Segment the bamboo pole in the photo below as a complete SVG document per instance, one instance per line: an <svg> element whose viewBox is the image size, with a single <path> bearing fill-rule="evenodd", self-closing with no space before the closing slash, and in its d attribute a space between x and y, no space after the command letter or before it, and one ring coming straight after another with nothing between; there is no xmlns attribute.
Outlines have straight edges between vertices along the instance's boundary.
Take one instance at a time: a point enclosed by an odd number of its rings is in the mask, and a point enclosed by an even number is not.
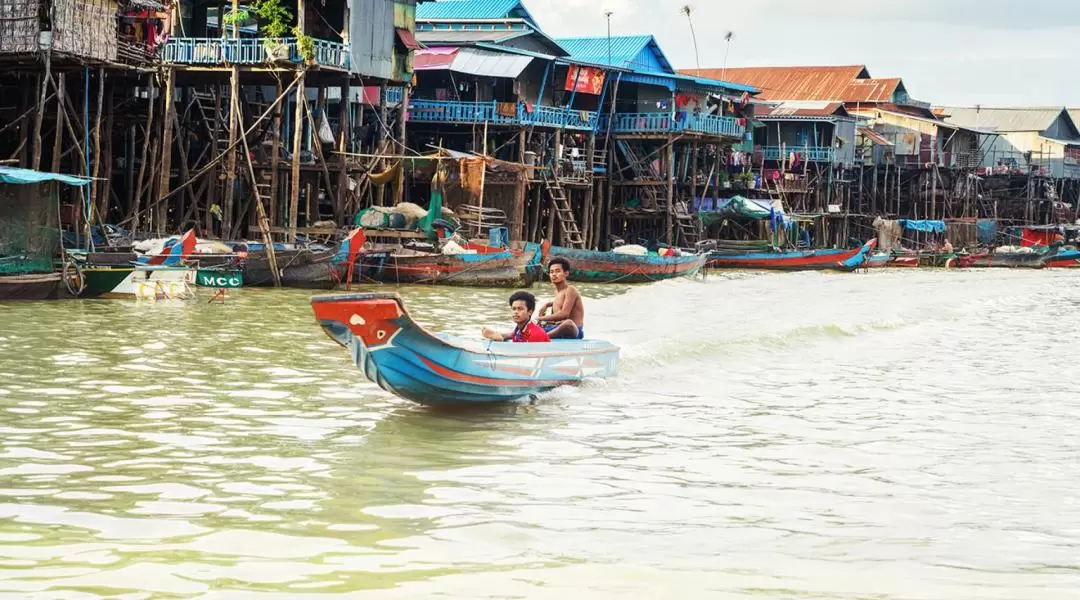
<svg viewBox="0 0 1080 600"><path fill-rule="evenodd" d="M222 208L222 236L228 235L234 230L236 218L234 211L236 184L237 153L235 149L228 153L226 168L226 183L224 204ZM228 126L228 140L229 146L236 146L238 130L243 128L243 120L239 100L239 69L236 65L230 69L230 96Z"/></svg>
<svg viewBox="0 0 1080 600"><path fill-rule="evenodd" d="M397 138L400 147L394 152L404 155L404 149L406 146L406 123L411 85L406 84L403 89L402 99L399 105L398 129ZM403 162L395 179L395 186L394 195L395 205L399 204L404 201L405 173Z"/></svg>
<svg viewBox="0 0 1080 600"><path fill-rule="evenodd" d="M56 121L54 135L51 170L55 173L60 171L61 152L61 148L63 144L63 130L64 114L63 101L66 91L66 76L62 73L57 73L57 80L58 78L56 97L57 98Z"/></svg>
<svg viewBox="0 0 1080 600"><path fill-rule="evenodd" d="M296 75L298 83L296 94L296 105L294 110L292 156L291 183L289 214L288 241L295 243L296 239L299 214L300 177L300 161L301 141L303 129L303 106L306 101L304 85L305 71L301 70Z"/></svg>
<svg viewBox="0 0 1080 600"><path fill-rule="evenodd" d="M174 99L175 93L175 69L169 67L166 72L166 79L163 115L163 128L161 140L161 160L157 190L154 196L159 197L168 193L171 179L173 138L173 130L172 123L176 120ZM168 208L163 208L161 212L166 212Z"/></svg>
<svg viewBox="0 0 1080 600"><path fill-rule="evenodd" d="M665 218L666 232L665 237L667 245L674 245L673 213L675 166L675 157L673 141L669 133L669 141L667 147L667 163L666 167L667 173L667 204Z"/></svg>
<svg viewBox="0 0 1080 600"><path fill-rule="evenodd" d="M271 169L270 176L269 205L269 218L276 221L278 212L277 205L279 195L278 188L280 180L279 165L281 149L282 127L282 109L280 103L276 103L273 109L272 127L273 131L270 161ZM276 77L276 97L280 98L284 95L281 79Z"/></svg>
<svg viewBox="0 0 1080 600"><path fill-rule="evenodd" d="M41 134L42 122L44 117L47 92L47 88L51 80L51 63L52 45L50 44L45 56L45 68L44 77L41 81L39 101L37 105L37 109L35 113L33 127L33 142L31 164L31 169L38 170L40 167L41 151Z"/></svg>
<svg viewBox="0 0 1080 600"><path fill-rule="evenodd" d="M101 130L106 80L104 68L98 67L98 83L97 110L93 135L94 150L93 154L94 160L92 176L95 180L91 189L91 204L100 217L104 218L102 207L98 205L101 194L102 183L96 180L100 172L101 154ZM107 196L102 204L107 204Z"/></svg>
<svg viewBox="0 0 1080 600"><path fill-rule="evenodd" d="M344 83L339 90L338 122L339 126L337 149L339 153L346 152L351 131L351 101L349 95L349 77L346 76ZM333 198L335 221L339 226L346 222L346 199L348 190L347 171L347 160L343 155L339 155L337 192ZM343 34L344 43L348 43L348 8L346 7L345 30Z"/></svg>

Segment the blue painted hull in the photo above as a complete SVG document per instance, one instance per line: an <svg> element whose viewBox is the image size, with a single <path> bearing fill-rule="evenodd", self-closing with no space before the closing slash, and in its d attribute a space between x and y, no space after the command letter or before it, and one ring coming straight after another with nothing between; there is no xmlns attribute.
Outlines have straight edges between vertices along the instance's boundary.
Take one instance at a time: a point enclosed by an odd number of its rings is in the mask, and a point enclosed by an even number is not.
<svg viewBox="0 0 1080 600"><path fill-rule="evenodd" d="M516 344L508 342L474 341L443 334L433 335L415 323L407 313L398 295L391 293L365 293L313 297L312 306L319 324L330 337L348 349L353 360L369 379L393 394L426 405L444 405L506 402L522 399L566 385L576 385L587 379L611 377L617 374L619 347L597 340L570 340L538 344Z"/></svg>
<svg viewBox="0 0 1080 600"><path fill-rule="evenodd" d="M544 261L545 266L553 257L565 258L570 262L571 270L570 279L575 282L604 283L645 283L686 276L693 276L702 270L708 258L708 254L686 254L675 257L665 257L654 255L645 256L550 246Z"/></svg>

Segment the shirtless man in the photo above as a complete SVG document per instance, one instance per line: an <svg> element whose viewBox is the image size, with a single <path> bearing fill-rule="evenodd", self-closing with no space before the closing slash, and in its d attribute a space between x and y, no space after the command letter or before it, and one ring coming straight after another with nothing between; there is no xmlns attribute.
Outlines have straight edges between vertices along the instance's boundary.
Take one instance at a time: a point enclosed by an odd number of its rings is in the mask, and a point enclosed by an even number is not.
<svg viewBox="0 0 1080 600"><path fill-rule="evenodd" d="M548 267L549 277L557 292L553 301L544 304L541 308L537 320L541 322L551 339L584 339L584 310L582 298L578 290L566 282L570 272L570 264L565 258L557 257L550 260ZM552 314L547 314L550 308Z"/></svg>

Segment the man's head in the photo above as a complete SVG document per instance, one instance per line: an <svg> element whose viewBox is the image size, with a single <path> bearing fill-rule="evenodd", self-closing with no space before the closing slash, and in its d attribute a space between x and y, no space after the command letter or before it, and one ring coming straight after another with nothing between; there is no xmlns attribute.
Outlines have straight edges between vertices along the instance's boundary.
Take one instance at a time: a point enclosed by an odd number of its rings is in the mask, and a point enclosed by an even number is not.
<svg viewBox="0 0 1080 600"><path fill-rule="evenodd" d="M509 304L512 310L512 318L515 324L520 326L530 321L535 310L536 304L535 298L531 293L523 291L517 291L509 298Z"/></svg>
<svg viewBox="0 0 1080 600"><path fill-rule="evenodd" d="M570 273L570 262L566 259L561 257L557 257L549 260L548 267L549 279L554 284L559 284L565 282Z"/></svg>

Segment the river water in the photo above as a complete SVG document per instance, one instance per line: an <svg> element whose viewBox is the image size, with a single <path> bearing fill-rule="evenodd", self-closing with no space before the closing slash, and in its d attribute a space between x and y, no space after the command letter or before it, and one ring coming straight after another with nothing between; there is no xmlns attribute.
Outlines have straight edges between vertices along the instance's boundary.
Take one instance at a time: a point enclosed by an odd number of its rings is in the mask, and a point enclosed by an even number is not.
<svg viewBox="0 0 1080 600"><path fill-rule="evenodd" d="M0 304L0 594L22 598L420 598L872 598L876 599L1075 598L1080 585L1080 397L1078 272L882 270L863 274L726 274L638 287L585 287L588 331L624 347L619 378L552 393L536 405L463 412L431 411L397 399L370 385L314 324L307 292L246 289L230 293L225 304L117 301ZM466 333L508 321L507 291L400 287L409 310L426 326Z"/></svg>

